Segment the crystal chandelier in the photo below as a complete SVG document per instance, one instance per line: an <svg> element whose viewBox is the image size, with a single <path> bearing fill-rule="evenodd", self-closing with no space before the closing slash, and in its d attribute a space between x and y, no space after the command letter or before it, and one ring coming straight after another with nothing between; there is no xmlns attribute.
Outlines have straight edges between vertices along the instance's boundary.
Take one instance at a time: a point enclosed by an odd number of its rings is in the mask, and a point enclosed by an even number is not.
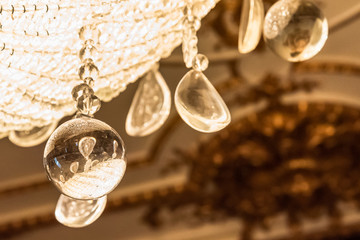
<svg viewBox="0 0 360 240"><path fill-rule="evenodd" d="M170 55L174 48L182 42L183 33L185 1L175 0L169 1L165 0L105 1L61 1L53 0L13 1L9 0L1 2L1 60L0 71L1 87L0 120L2 137L9 136L12 141L22 146L29 146L38 144L42 140L33 142L29 135L34 136L49 127L50 134L58 121L65 116L73 114L76 110L71 94L72 88L79 84L78 69L81 64L81 60L78 56L84 41L79 38L79 31L84 30L94 42L94 48L85 54L92 54L100 74L94 82L93 90L101 101L109 101L125 90L128 84L133 82L154 67L155 63L161 59ZM202 19L215 5L217 0L195 0L192 4L197 17ZM87 30L87 26L93 26L93 32ZM196 25L194 31L198 29L201 25Z"/></svg>
<svg viewBox="0 0 360 240"><path fill-rule="evenodd" d="M11 141L20 146L31 146L39 144L50 136L45 148L43 163L48 176L61 193L55 212L58 221L70 227L82 227L92 223L100 216L105 207L107 195L120 183L126 169L125 146L119 134L107 124L94 118L94 114L100 109L101 101L109 101L125 90L127 85L144 76L133 99L126 121L126 132L135 137L149 135L161 127L170 113L171 97L166 82L158 71L158 60L170 55L174 48L182 43L182 48L185 66L191 70L180 80L175 92L174 103L181 118L191 127L201 132L216 132L227 126L231 121L230 111L215 88L203 73L208 68L208 58L198 52L196 31L200 28L200 21L215 5L220 0L155 0L75 1L41 0L12 2L3 1L0 11L2 43L0 71L1 97L0 109L1 137L8 136ZM304 0L280 0L268 12L265 18L262 0L244 0L239 35L239 51L246 54L256 48L263 31L265 42L279 56L289 61L302 61L310 58L320 51L327 38L327 23L321 12L312 2ZM55 129L60 118L76 113L75 117Z"/></svg>

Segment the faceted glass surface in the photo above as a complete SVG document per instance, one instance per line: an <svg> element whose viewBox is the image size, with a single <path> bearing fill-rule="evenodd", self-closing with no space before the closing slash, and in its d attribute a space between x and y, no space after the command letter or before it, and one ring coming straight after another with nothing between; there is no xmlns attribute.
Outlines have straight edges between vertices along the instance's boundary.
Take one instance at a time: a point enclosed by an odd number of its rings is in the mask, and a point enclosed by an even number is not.
<svg viewBox="0 0 360 240"><path fill-rule="evenodd" d="M88 117L80 117L68 121L59 126L50 137L45 147L43 163L47 173L50 179L63 194L76 199L95 199L103 196L107 194L115 188L121 180L126 169L126 165L124 144L117 132L104 122Z"/></svg>
<svg viewBox="0 0 360 240"><path fill-rule="evenodd" d="M188 125L197 130L203 132L213 132L221 130L229 124L231 120L230 112L220 95L202 72L191 70L184 76L176 88L175 97L175 105L178 112L181 117Z"/></svg>
<svg viewBox="0 0 360 240"><path fill-rule="evenodd" d="M160 128L169 116L171 105L171 98L170 91L165 81L160 73L156 70L151 70L140 83L133 100L126 120L126 130L129 135L134 136L143 136L148 135Z"/></svg>
<svg viewBox="0 0 360 240"><path fill-rule="evenodd" d="M208 67L209 61L207 57L205 55L201 54L197 54L194 58L193 60L193 64L192 66L194 70L199 71L205 71Z"/></svg>
<svg viewBox="0 0 360 240"><path fill-rule="evenodd" d="M243 0L242 10L240 22L238 48L240 53L248 53L255 49L259 42L262 33L262 29L264 20L264 8L262 0Z"/></svg>
<svg viewBox="0 0 360 240"><path fill-rule="evenodd" d="M107 196L106 195L98 199L90 200L81 200L70 198L62 194L61 194L57 203L55 211L55 216L58 221L64 225L70 227L77 228L84 227L89 225L99 218L105 208L107 200Z"/></svg>
<svg viewBox="0 0 360 240"><path fill-rule="evenodd" d="M26 131L14 131L10 132L9 136L9 140L13 143L19 146L24 147L30 147L35 146L43 142L48 139L48 138L55 129L58 123L56 120L55 122L51 123L48 125L41 127L34 127L33 129Z"/></svg>
<svg viewBox="0 0 360 240"><path fill-rule="evenodd" d="M304 0L282 0L273 5L266 14L264 26L264 36L266 44L278 55L288 61L295 62L307 60L317 54L322 48L327 40L328 32L328 26L327 21L322 12L315 4L310 1Z"/></svg>

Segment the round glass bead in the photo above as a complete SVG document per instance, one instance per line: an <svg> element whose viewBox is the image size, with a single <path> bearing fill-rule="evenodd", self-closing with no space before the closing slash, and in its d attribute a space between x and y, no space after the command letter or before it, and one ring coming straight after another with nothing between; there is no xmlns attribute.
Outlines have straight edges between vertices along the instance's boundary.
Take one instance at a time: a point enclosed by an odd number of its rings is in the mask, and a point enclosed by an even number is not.
<svg viewBox="0 0 360 240"><path fill-rule="evenodd" d="M198 54L194 57L193 62L193 66L194 70L199 71L205 71L208 67L209 61L207 57L205 55L201 54Z"/></svg>
<svg viewBox="0 0 360 240"><path fill-rule="evenodd" d="M282 0L274 4L269 10L266 15L264 25L264 38L267 45L275 53L286 60L293 62L304 61L316 55L322 48L327 40L328 32L328 26L327 21L322 12L313 2L306 0Z"/></svg>
<svg viewBox="0 0 360 240"><path fill-rule="evenodd" d="M97 59L97 54L98 54L97 50L94 46L90 45L85 45L79 52L79 57L82 62L83 62L87 59L92 59L94 61L98 60Z"/></svg>
<svg viewBox="0 0 360 240"><path fill-rule="evenodd" d="M59 126L50 137L45 147L43 163L48 176L61 193L72 198L86 200L99 198L111 192L120 182L124 174L126 167L125 150L123 141L116 131L104 122L88 117L80 117L68 121Z"/></svg>
<svg viewBox="0 0 360 240"><path fill-rule="evenodd" d="M97 112L100 108L101 106L101 102L99 98L94 95L89 96L85 95L81 95L77 100L77 108L79 112L86 115L90 115L90 116Z"/></svg>
<svg viewBox="0 0 360 240"><path fill-rule="evenodd" d="M72 95L74 100L76 101L80 98L79 97L84 95L86 96L90 96L94 94L94 92L92 88L87 84L85 83L83 83L76 86L72 89Z"/></svg>
<svg viewBox="0 0 360 240"><path fill-rule="evenodd" d="M79 76L81 80L84 80L86 78L91 77L91 78L96 80L99 74L99 71L96 65L90 60L92 59L86 59L89 61L87 61L80 67L79 72Z"/></svg>
<svg viewBox="0 0 360 240"><path fill-rule="evenodd" d="M88 77L83 80L85 84L89 85L91 87L95 86L94 85L94 80L90 77Z"/></svg>
<svg viewBox="0 0 360 240"><path fill-rule="evenodd" d="M88 25L81 27L81 29L79 31L79 38L83 41L89 40L93 40L96 43L98 43L100 38L101 34L100 30L94 25Z"/></svg>

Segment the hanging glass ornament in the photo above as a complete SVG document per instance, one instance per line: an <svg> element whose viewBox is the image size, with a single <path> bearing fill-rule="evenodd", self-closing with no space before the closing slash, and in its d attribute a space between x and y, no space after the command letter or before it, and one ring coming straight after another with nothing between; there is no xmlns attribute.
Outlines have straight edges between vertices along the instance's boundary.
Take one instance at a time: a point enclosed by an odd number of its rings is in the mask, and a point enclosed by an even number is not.
<svg viewBox="0 0 360 240"><path fill-rule="evenodd" d="M100 198L92 200L81 200L70 198L62 194L61 194L57 203L55 212L55 216L57 220L64 225L70 227L77 228L84 227L89 225L99 218L103 212L105 208L107 200L107 196L106 195Z"/></svg>
<svg viewBox="0 0 360 240"><path fill-rule="evenodd" d="M219 94L210 82L202 72L194 70L190 70L182 79L177 87L175 97L175 105L178 112L184 121L193 128L202 132L213 132L221 130L229 124L231 120L229 110Z"/></svg>
<svg viewBox="0 0 360 240"><path fill-rule="evenodd" d="M239 52L244 54L253 51L259 43L261 37L263 24L264 20L264 8L262 0L243 0L241 16L240 20L239 33L238 48Z"/></svg>
<svg viewBox="0 0 360 240"><path fill-rule="evenodd" d="M90 117L82 116L65 122L56 129L47 142L44 153L44 166L50 179L63 194L76 199L95 199L104 196L113 190L121 180L124 174L126 167L124 143L115 130L105 123Z"/></svg>
<svg viewBox="0 0 360 240"><path fill-rule="evenodd" d="M264 26L264 38L267 45L276 54L288 61L295 62L303 61L311 58L317 54L323 47L328 37L328 26L327 21L322 12L312 1L304 0L281 0L273 5L266 14Z"/></svg>
<svg viewBox="0 0 360 240"><path fill-rule="evenodd" d="M226 105L221 97L214 87L202 72L206 70L208 66L208 61L207 57L201 54L198 54L196 30L200 27L200 21L198 17L194 15L189 1L185 10L184 31L182 47L185 65L189 68L194 68L188 72L181 80L176 88L174 100L175 106L181 118L191 127L201 132L207 132L207 133L219 131L228 125L231 120L231 115Z"/></svg>
<svg viewBox="0 0 360 240"><path fill-rule="evenodd" d="M9 134L9 140L13 143L19 146L24 147L30 147L35 146L43 142L48 139L51 134L55 129L58 123L56 120L55 122L53 122L48 125L41 127L34 127L33 129L26 131L11 131Z"/></svg>
<svg viewBox="0 0 360 240"><path fill-rule="evenodd" d="M79 70L79 75L83 82L73 88L72 93L78 112L75 118L64 123L57 128L50 137L45 147L43 163L48 176L62 194L75 199L86 200L97 199L104 196L113 190L120 182L124 174L126 167L125 150L123 141L117 132L104 122L94 119L93 114L99 110L101 102L95 95L91 87L98 74L98 70L92 59L92 55L95 51L87 52L86 59L83 51L80 51L80 58L83 63ZM80 30L80 38L84 40L83 34L85 36L94 36L93 32L97 33L96 29L89 27ZM90 40L85 40L83 46L93 49L90 45L95 43Z"/></svg>
<svg viewBox="0 0 360 240"><path fill-rule="evenodd" d="M156 67L147 73L140 83L136 92L126 119L126 130L129 135L134 136L146 136L158 130L164 123L169 116L171 105L171 100L170 91L164 79Z"/></svg>

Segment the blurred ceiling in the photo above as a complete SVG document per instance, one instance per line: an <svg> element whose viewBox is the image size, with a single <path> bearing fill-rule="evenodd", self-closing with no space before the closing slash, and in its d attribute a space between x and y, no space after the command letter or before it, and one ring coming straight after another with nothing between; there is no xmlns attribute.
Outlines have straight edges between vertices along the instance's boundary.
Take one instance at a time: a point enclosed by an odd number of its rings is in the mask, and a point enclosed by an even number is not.
<svg viewBox="0 0 360 240"><path fill-rule="evenodd" d="M140 138L131 137L126 134L124 128L126 115L138 83L136 83L129 86L125 92L109 103L104 103L96 117L106 122L119 132L126 144L129 167L123 180L117 188L109 197L108 209L102 217L90 226L82 229L70 229L54 221L52 216L59 193L47 180L42 164L43 145L31 148L21 148L14 145L6 139L0 141L1 156L0 167L0 239L5 239L10 236L14 239L49 239L55 240L70 239L100 239L163 240L167 239L176 240L228 240L239 239L240 232L247 227L244 221L231 217L215 222L198 222L184 221L191 206L178 210L169 208L152 214L159 215L165 224L159 228L154 228L149 224L152 212L148 208L148 204L144 204L147 191L155 200L157 195L164 196L173 194L177 196L184 191L184 184L190 175L188 166L178 168L165 174L163 170L174 159L179 158L175 151L192 152L202 143L211 139L214 135L198 133L180 121L174 109L165 126L156 133L148 137ZM322 51L315 57L302 65L292 65L279 58L264 47L249 55L240 55L235 48L226 43L210 25L206 25L199 31L200 51L209 56L210 64L206 74L211 81L224 90L219 90L226 100L230 101L235 94L249 101L244 104L236 104L230 105L233 121L236 122L262 109L262 101L252 102L247 97L254 87L260 86L268 74L274 75L282 85L291 79L296 82L305 79L310 79L317 82L318 86L311 92L295 91L280 97L288 104L301 102L305 100L315 103L339 104L354 109L359 109L360 105L360 20L359 15L360 9L359 0L338 1L334 0L318 0L317 2L322 8L331 28L329 38ZM293 233L284 214L278 214L271 220L267 231L260 227L253 227L253 239L292 239ZM182 63L180 51L177 49L172 56L162 61L160 69L173 94L178 82L187 71ZM302 231L308 234L326 231L331 222L325 213L314 219L308 219L300 224ZM342 202L340 208L345 214L341 220L350 226L360 226L360 214L355 205ZM238 82L233 86L227 87L226 82L234 77L234 70ZM347 20L347 13L356 16ZM209 23L214 16L208 15ZM327 63L324 68L320 63ZM139 193L145 194L142 199ZM149 201L154 205L159 203Z"/></svg>

